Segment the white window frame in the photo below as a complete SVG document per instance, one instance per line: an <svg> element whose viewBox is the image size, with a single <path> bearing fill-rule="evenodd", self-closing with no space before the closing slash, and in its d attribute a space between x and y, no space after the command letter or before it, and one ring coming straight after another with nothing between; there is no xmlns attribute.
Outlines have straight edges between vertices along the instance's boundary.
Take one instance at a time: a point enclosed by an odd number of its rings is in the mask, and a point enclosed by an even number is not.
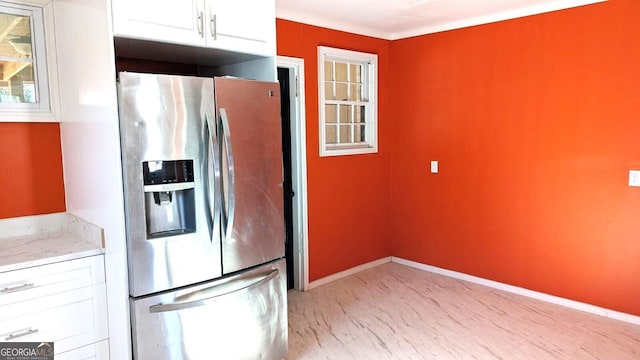
<svg viewBox="0 0 640 360"><path fill-rule="evenodd" d="M374 153L378 153L378 125L377 112L378 105L377 101L378 95L378 55L374 54L341 49L322 46L318 46L318 85L319 115L320 157ZM363 91L364 101L356 103L365 107L365 142L361 143L335 144L326 144L326 123L325 104L334 100L325 100L325 69L324 64L325 60L338 61L350 63L359 63L363 65ZM344 101L345 104L353 104L353 101Z"/></svg>
<svg viewBox="0 0 640 360"><path fill-rule="evenodd" d="M0 1L0 9L8 13L31 17L32 47L32 56L36 94L36 103L6 103L0 104L0 121L7 122L55 122L59 121L58 117L57 66L54 47L55 39L53 20L52 2L48 0L23 0L18 3L11 1Z"/></svg>

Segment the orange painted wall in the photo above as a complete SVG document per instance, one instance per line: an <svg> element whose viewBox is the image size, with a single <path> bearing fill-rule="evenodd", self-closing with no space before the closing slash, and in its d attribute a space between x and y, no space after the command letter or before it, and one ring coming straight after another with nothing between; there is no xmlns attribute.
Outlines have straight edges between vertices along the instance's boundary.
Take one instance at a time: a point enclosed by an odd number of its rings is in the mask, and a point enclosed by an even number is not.
<svg viewBox="0 0 640 360"><path fill-rule="evenodd" d="M321 28L284 20L277 19L277 55L303 58L305 62L307 153L309 240L309 275L310 281L389 255L390 249L389 183L390 179L390 138L391 122L388 91L390 80L388 68L390 42L383 40ZM317 59L317 49L319 45L336 47L378 54L379 70L379 152L375 154L321 158L319 154Z"/></svg>
<svg viewBox="0 0 640 360"><path fill-rule="evenodd" d="M392 129L392 234L392 255L629 313L640 315L640 189L627 186L628 170L640 168L640 0L616 0L546 14L395 41L391 45L391 102L397 124ZM427 169L430 160L440 160L440 173L432 176Z"/></svg>
<svg viewBox="0 0 640 360"><path fill-rule="evenodd" d="M45 214L65 211L65 201L63 177L60 132L59 123L0 123L0 219L20 216Z"/></svg>

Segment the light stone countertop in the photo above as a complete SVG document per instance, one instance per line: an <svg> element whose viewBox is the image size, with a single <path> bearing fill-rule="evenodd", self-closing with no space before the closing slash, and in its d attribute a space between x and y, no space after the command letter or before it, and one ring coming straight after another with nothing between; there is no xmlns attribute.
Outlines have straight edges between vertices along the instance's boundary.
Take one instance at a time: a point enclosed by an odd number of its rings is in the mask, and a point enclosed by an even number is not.
<svg viewBox="0 0 640 360"><path fill-rule="evenodd" d="M101 254L104 252L104 236L101 228L75 216L67 213L52 214L6 219L0 220L0 272L9 271Z"/></svg>

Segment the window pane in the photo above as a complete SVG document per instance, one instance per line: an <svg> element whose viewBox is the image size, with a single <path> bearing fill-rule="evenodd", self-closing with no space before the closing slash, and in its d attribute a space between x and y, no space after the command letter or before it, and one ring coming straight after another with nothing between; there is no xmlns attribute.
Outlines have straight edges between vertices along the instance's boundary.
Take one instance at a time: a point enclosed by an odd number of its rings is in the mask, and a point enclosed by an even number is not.
<svg viewBox="0 0 640 360"><path fill-rule="evenodd" d="M354 118L354 122L359 123L364 123L365 121L364 114L364 105L360 106L356 106L355 111Z"/></svg>
<svg viewBox="0 0 640 360"><path fill-rule="evenodd" d="M355 125L354 128L354 141L355 143L364 142L366 141L365 132L365 125Z"/></svg>
<svg viewBox="0 0 640 360"><path fill-rule="evenodd" d="M351 143L351 126L349 125L340 125L339 128L340 126L339 132L340 130L339 139L339 143Z"/></svg>
<svg viewBox="0 0 640 360"><path fill-rule="evenodd" d="M35 103L37 99L37 95L35 91L34 75L32 63L32 46L30 18L26 16L21 16L3 13L0 13L0 33L5 34L0 40L0 102L23 103Z"/></svg>
<svg viewBox="0 0 640 360"><path fill-rule="evenodd" d="M336 98L334 92L333 85L334 83L329 81L324 83L325 91L325 99L328 100L335 100Z"/></svg>
<svg viewBox="0 0 640 360"><path fill-rule="evenodd" d="M34 103L36 102L36 93L35 84L32 80L31 82L25 81L23 84L23 90L25 102Z"/></svg>
<svg viewBox="0 0 640 360"><path fill-rule="evenodd" d="M361 95L361 90L362 86L358 84L351 84L350 86L351 88L349 100L352 101L360 101L362 100Z"/></svg>
<svg viewBox="0 0 640 360"><path fill-rule="evenodd" d="M333 125L327 125L325 126L326 144L336 144L337 142L337 130L336 132L337 127Z"/></svg>
<svg viewBox="0 0 640 360"><path fill-rule="evenodd" d="M352 121L352 117L351 106L349 105L340 105L339 108L340 111L339 116L339 122L342 123L351 123Z"/></svg>
<svg viewBox="0 0 640 360"><path fill-rule="evenodd" d="M328 123L336 123L337 121L337 105L325 105L325 122Z"/></svg>
<svg viewBox="0 0 640 360"><path fill-rule="evenodd" d="M345 101L348 100L348 85L345 83L337 83L335 84L336 88L336 95L335 99L337 100L341 100Z"/></svg>
<svg viewBox="0 0 640 360"><path fill-rule="evenodd" d="M336 81L347 82L348 82L347 65L346 63L338 62L336 62L335 65Z"/></svg>
<svg viewBox="0 0 640 360"><path fill-rule="evenodd" d="M333 62L331 61L324 61L324 79L325 81L329 81L334 80L333 77Z"/></svg>
<svg viewBox="0 0 640 360"><path fill-rule="evenodd" d="M354 64L350 64L350 82L355 83L361 83L362 81L362 74L361 76L362 69L362 65Z"/></svg>

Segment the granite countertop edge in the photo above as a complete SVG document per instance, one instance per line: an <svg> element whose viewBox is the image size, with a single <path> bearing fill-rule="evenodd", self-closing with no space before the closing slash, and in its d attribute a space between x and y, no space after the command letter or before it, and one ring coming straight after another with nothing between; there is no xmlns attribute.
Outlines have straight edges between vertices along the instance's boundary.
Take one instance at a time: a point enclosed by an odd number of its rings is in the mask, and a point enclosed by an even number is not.
<svg viewBox="0 0 640 360"><path fill-rule="evenodd" d="M0 273L18 270L60 262L79 259L81 258L99 255L105 252L101 249L96 248L94 249L90 249L68 253L61 255L39 258L32 260L1 265L0 266Z"/></svg>

